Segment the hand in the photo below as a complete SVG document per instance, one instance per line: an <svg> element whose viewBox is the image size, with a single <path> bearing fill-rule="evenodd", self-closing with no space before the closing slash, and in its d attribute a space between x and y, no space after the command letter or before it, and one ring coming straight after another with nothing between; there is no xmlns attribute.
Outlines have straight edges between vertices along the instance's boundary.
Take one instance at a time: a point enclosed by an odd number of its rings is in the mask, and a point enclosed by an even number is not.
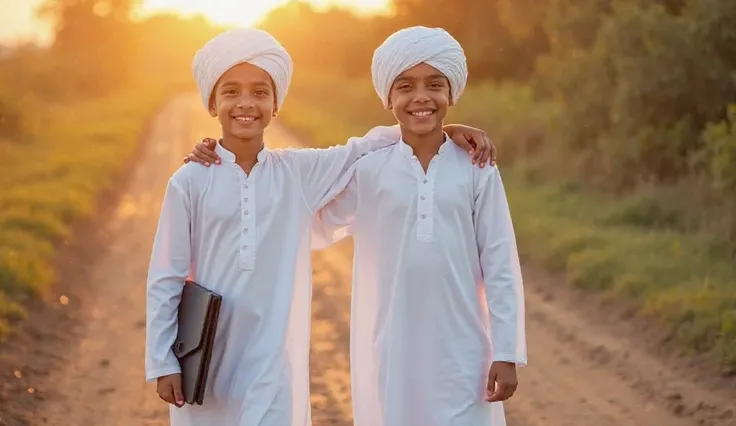
<svg viewBox="0 0 736 426"><path fill-rule="evenodd" d="M173 375L162 376L157 379L157 392L160 398L170 404L180 407L184 406L184 400L181 388L182 382L182 378L181 374L171 374Z"/></svg>
<svg viewBox="0 0 736 426"><path fill-rule="evenodd" d="M496 150L495 146L488 138L484 131L472 127L461 125L447 125L443 127L447 134L457 145L470 153L472 157L473 164L478 164L483 168L488 161L491 166L496 166Z"/></svg>
<svg viewBox="0 0 736 426"><path fill-rule="evenodd" d="M196 144L191 153L183 159L183 163L187 163L191 161L204 165L208 167L211 163L220 164L221 160L214 150L217 143L216 139L204 138L197 144Z"/></svg>
<svg viewBox="0 0 736 426"><path fill-rule="evenodd" d="M515 363L497 361L499 362L493 362L490 368L488 378L486 402L492 402L505 401L511 397L516 391L518 383Z"/></svg>

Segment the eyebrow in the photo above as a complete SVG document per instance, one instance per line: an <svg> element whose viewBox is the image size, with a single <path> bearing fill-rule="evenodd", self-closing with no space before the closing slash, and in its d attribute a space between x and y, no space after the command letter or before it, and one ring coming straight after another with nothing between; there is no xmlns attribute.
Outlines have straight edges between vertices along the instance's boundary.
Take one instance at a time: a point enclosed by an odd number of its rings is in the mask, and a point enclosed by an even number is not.
<svg viewBox="0 0 736 426"><path fill-rule="evenodd" d="M271 83L265 80L258 80L253 82L248 83L249 86L264 86L271 87ZM240 83L236 81L228 80L229 81L224 81L221 85L221 87L233 86L237 86L241 84Z"/></svg>
<svg viewBox="0 0 736 426"><path fill-rule="evenodd" d="M433 74L423 77L421 77L422 79L443 79L443 80L447 78L445 75L441 74ZM402 77L397 77L396 82L405 81L415 80L419 79L420 77L402 76Z"/></svg>

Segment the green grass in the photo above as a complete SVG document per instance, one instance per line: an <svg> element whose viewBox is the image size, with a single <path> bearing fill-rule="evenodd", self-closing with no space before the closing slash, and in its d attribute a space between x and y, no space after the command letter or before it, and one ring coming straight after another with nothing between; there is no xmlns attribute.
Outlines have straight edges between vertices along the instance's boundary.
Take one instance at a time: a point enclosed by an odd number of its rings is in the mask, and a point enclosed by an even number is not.
<svg viewBox="0 0 736 426"><path fill-rule="evenodd" d="M483 86L471 87L452 111L449 121L474 125L488 131L500 149L500 160L521 252L527 259L551 271L563 273L570 285L598 292L606 296L635 301L639 307L639 314L656 317L686 352L710 354L715 362L736 367L736 253L731 242L717 233L697 230L688 223L688 214L678 207L683 202L664 188L648 187L622 197L595 192L584 185L549 178L549 159L533 157L559 111L554 106L535 103L529 90L523 88ZM322 74L319 78L304 73L296 76L280 119L320 147L343 143L348 136L364 134L372 125L392 123L390 115L383 111L369 81L348 82L347 90ZM559 168L570 167L568 163L560 162Z"/></svg>
<svg viewBox="0 0 736 426"><path fill-rule="evenodd" d="M132 157L147 120L171 93L171 88L157 88L116 94L106 98L44 108L37 111L42 115L32 136L17 140L0 140L0 156L4 164L0 179L0 254L0 339L11 330L12 322L25 317L26 313L18 301L21 296L38 296L48 291L56 276L53 268L54 250L57 242L73 238L72 226L76 221L91 217L95 212L97 196L109 187Z"/></svg>

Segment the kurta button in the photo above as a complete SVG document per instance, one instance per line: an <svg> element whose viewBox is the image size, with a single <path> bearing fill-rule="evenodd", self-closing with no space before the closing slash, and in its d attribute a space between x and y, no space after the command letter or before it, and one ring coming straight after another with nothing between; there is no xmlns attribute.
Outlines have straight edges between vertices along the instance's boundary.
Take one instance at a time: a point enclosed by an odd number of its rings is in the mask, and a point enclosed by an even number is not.
<svg viewBox="0 0 736 426"><path fill-rule="evenodd" d="M243 233L246 234L247 234L248 230L248 228L244 228L246 229L243 229Z"/></svg>
<svg viewBox="0 0 736 426"><path fill-rule="evenodd" d="M427 217L427 215L426 214L422 214L421 216L423 219Z"/></svg>
<svg viewBox="0 0 736 426"><path fill-rule="evenodd" d="M244 213L246 215L250 214L249 213L248 210L245 210Z"/></svg>
<svg viewBox="0 0 736 426"><path fill-rule="evenodd" d="M421 200L425 200L425 196L420 196L420 198Z"/></svg>
<svg viewBox="0 0 736 426"><path fill-rule="evenodd" d="M427 179L423 179L425 180L422 182L426 184L428 181Z"/></svg>
<svg viewBox="0 0 736 426"><path fill-rule="evenodd" d="M247 198L248 197L244 198L244 202L248 202L250 200Z"/></svg>

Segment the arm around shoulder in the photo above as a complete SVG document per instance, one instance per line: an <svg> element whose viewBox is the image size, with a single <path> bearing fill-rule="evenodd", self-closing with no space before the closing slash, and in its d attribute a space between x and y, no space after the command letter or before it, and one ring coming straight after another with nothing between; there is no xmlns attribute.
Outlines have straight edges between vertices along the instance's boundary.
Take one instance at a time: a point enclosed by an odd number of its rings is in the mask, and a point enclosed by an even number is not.
<svg viewBox="0 0 736 426"><path fill-rule="evenodd" d="M357 160L366 154L396 144L400 139L400 130L398 126L379 126L375 127L362 137L351 137L345 145L339 145L324 149L305 149L292 151L299 169L299 174L306 201L311 212L315 212L328 203L345 188L348 179L342 179L346 173L352 173L351 168Z"/></svg>

